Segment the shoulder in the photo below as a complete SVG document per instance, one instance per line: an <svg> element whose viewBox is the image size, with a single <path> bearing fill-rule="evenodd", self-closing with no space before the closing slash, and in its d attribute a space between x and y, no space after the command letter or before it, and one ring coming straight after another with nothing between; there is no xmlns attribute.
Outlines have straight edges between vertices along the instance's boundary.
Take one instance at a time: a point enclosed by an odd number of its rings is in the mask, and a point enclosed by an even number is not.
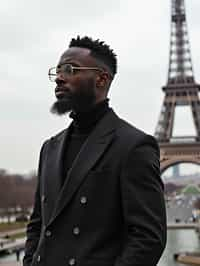
<svg viewBox="0 0 200 266"><path fill-rule="evenodd" d="M42 151L46 150L50 144L54 144L54 143L58 142L63 139L63 138L67 132L68 130L68 128L67 128L63 130L50 137L44 141L42 145L41 150Z"/></svg>
<svg viewBox="0 0 200 266"><path fill-rule="evenodd" d="M64 129L60 131L51 137L49 140L59 140L63 138L63 137L69 129L70 128L65 128L67 129Z"/></svg>
<svg viewBox="0 0 200 266"><path fill-rule="evenodd" d="M154 147L157 149L158 149L158 145L157 141L154 136L148 134L133 125L132 125L123 119L122 119L118 117L118 121L116 129L116 133L118 140L123 142L123 143L131 148L136 148L145 145L149 145Z"/></svg>
<svg viewBox="0 0 200 266"><path fill-rule="evenodd" d="M123 119L119 118L119 121L117 130L118 134L123 134L121 135L125 134L127 136L133 136L137 138L140 138L146 136L144 135L148 135L145 132L140 129L129 123Z"/></svg>

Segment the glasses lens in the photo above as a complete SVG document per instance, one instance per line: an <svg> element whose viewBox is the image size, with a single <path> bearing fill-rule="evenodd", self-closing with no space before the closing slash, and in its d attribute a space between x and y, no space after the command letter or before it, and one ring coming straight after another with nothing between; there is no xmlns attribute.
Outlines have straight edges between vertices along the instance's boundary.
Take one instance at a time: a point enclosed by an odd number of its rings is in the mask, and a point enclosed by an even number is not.
<svg viewBox="0 0 200 266"><path fill-rule="evenodd" d="M52 68L50 68L48 73L49 77L49 80L53 82L55 81L57 75L56 70L56 68L54 67Z"/></svg>
<svg viewBox="0 0 200 266"><path fill-rule="evenodd" d="M71 64L65 64L62 66L62 70L64 74L71 75L73 74L73 68Z"/></svg>

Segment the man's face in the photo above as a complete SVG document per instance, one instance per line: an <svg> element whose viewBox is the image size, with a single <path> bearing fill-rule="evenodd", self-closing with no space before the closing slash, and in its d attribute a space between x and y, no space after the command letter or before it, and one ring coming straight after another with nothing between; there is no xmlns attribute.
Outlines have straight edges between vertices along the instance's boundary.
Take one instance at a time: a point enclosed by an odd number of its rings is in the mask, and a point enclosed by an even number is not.
<svg viewBox="0 0 200 266"><path fill-rule="evenodd" d="M78 112L83 112L88 110L97 102L96 87L96 81L100 71L80 69L76 70L75 68L73 74L66 74L63 70L66 64L70 64L75 67L98 67L96 60L90 54L90 50L85 48L72 47L67 50L61 57L57 66L57 76L55 81L57 85L55 89L55 93L57 100L51 108L51 112L61 115L73 110L73 111Z"/></svg>

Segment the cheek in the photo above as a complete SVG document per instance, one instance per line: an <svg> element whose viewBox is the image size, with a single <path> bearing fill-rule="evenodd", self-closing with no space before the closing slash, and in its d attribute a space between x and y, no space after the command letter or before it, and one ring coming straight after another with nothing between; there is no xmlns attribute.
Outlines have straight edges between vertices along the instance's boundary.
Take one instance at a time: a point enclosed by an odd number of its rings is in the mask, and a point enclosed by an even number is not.
<svg viewBox="0 0 200 266"><path fill-rule="evenodd" d="M87 77L83 76L85 77L79 76L81 77L78 77L71 82L73 83L71 83L74 88L80 90L95 89L96 87L96 79L93 77Z"/></svg>

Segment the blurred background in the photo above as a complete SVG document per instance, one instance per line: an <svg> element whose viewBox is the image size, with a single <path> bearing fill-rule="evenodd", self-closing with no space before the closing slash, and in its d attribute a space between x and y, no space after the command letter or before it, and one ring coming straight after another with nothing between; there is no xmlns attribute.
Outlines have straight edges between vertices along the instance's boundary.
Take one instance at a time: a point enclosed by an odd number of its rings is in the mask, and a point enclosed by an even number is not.
<svg viewBox="0 0 200 266"><path fill-rule="evenodd" d="M161 89L167 82L169 62L171 15L171 6L172 0L164 1L106 0L96 1L89 0L81 1L67 1L63 0L53 1L42 1L8 0L1 3L0 14L0 28L1 32L0 53L1 57L0 64L0 120L1 124L0 135L0 265L22 259L26 224L31 212L36 182L38 158L41 146L44 140L55 134L69 125L71 118L52 115L49 110L55 99L54 92L55 84L48 82L48 68L56 65L60 56L67 48L71 38L86 35L103 40L113 48L118 58L118 72L110 90L110 104L118 114L132 124L150 134L154 135L165 94ZM182 252L198 252L200 247L198 227L192 225L199 223L200 195L200 169L198 164L184 162L170 167L163 172L162 177L165 184L166 202L168 214L168 222L171 226L184 223L191 226L168 229L168 242L166 250L158 266L183 265L174 260L174 254ZM200 59L199 48L200 36L199 32L200 24L199 12L200 8L200 2L195 0L185 1L191 53L195 80L200 82ZM179 106L175 112L174 135L192 135L196 132L190 108Z"/></svg>

